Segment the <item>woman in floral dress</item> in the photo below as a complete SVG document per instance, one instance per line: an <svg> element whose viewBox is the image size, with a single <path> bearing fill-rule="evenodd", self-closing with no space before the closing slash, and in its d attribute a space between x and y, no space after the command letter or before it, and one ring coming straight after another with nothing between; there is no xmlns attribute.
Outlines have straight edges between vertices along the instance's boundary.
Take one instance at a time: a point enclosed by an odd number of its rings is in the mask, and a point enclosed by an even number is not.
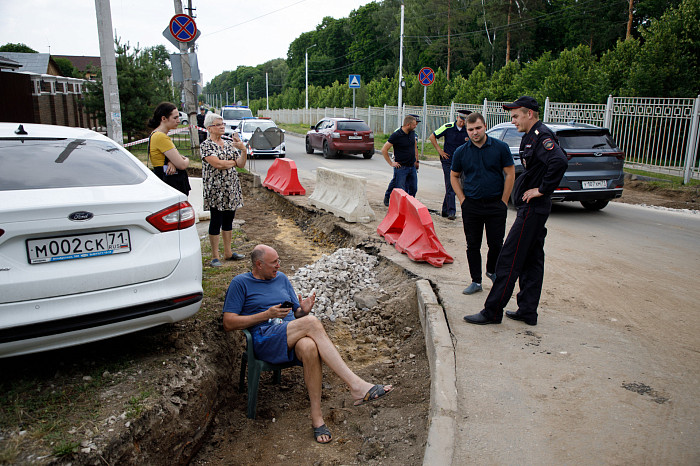
<svg viewBox="0 0 700 466"><path fill-rule="evenodd" d="M225 125L220 114L210 113L206 115L204 125L208 132L208 138L201 144L200 149L203 161L202 166L204 209L210 211L209 237L212 251L212 257L211 266L220 267L221 263L219 252L219 235L223 236L224 260L239 260L244 258L244 254L234 253L231 249L233 222L237 208L243 206L243 201L240 181L237 174L236 167L244 168L246 161L246 146L235 134L233 140L223 139Z"/></svg>

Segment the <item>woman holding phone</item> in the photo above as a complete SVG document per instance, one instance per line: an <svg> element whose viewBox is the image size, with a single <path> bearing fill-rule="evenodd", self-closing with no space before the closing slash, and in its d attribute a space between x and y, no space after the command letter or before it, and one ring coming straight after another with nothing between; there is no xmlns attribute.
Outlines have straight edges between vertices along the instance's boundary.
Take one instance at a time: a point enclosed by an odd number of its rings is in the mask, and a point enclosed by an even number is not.
<svg viewBox="0 0 700 466"><path fill-rule="evenodd" d="M169 102L163 102L157 106L152 117L148 123L148 127L154 129L149 138L148 147L148 154L153 167L153 172L168 185L188 195L190 190L190 186L186 169L189 165L189 159L180 154L167 133L179 126L179 112L176 106Z"/></svg>

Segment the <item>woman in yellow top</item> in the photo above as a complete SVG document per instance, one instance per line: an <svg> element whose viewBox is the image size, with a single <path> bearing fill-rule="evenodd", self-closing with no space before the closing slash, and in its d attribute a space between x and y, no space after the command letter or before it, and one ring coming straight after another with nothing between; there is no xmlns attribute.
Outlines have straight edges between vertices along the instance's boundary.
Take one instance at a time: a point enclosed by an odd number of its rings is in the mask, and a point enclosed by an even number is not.
<svg viewBox="0 0 700 466"><path fill-rule="evenodd" d="M180 154L167 134L179 125L179 112L175 105L169 102L163 102L156 107L153 117L148 122L148 126L154 129L149 139L149 146L148 150L154 173L167 184L187 195L191 191L186 170L189 164L189 159Z"/></svg>

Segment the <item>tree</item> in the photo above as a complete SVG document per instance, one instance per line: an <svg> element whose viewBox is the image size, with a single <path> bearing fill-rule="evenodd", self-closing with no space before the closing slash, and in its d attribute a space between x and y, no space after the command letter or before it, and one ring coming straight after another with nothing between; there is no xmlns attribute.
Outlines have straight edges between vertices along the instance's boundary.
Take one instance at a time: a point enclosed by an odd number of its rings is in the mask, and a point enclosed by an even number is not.
<svg viewBox="0 0 700 466"><path fill-rule="evenodd" d="M138 134L147 132L146 123L151 116L154 109L160 102L170 100L173 92L169 80L171 72L168 66L169 54L163 45L143 49L133 48L128 43L121 45L119 37L115 41L116 60L122 123L123 130L130 140ZM95 81L86 83L87 90L85 101L86 108L104 121L104 102L102 86L102 76L99 72Z"/></svg>
<svg viewBox="0 0 700 466"><path fill-rule="evenodd" d="M651 21L648 27L642 28L641 34L643 43L640 48L638 58L631 71L627 86L627 90L630 95L668 97L695 97L700 90L700 32L697 26L700 22L700 0L683 0L678 7L667 10L660 19Z"/></svg>
<svg viewBox="0 0 700 466"><path fill-rule="evenodd" d="M23 43L8 43L0 46L0 52L5 52L26 53L38 53L37 51L31 48Z"/></svg>
<svg viewBox="0 0 700 466"><path fill-rule="evenodd" d="M554 62L550 73L545 79L541 89L541 93L553 100L563 102L595 102L600 103L605 102L608 88L607 77L598 64L596 57L592 55L589 47L585 45L580 45L572 50L564 50Z"/></svg>
<svg viewBox="0 0 700 466"><path fill-rule="evenodd" d="M75 77L80 78L82 77L78 70L74 66L68 59L64 58L55 57L53 60L57 65L59 69L61 76L70 77Z"/></svg>

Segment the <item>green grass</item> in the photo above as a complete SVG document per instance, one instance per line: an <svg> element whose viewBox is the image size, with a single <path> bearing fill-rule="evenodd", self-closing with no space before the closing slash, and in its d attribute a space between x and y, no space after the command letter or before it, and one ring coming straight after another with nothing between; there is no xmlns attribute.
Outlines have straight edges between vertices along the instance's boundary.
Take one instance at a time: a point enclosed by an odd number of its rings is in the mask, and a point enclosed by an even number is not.
<svg viewBox="0 0 700 466"><path fill-rule="evenodd" d="M126 415L128 419L133 419L139 417L143 412L145 408L145 401L154 393L152 389L145 389L140 392L139 395L135 395L130 398L127 403Z"/></svg>
<svg viewBox="0 0 700 466"><path fill-rule="evenodd" d="M663 182L655 181L649 181L650 184L668 188L680 188L684 186L700 186L700 180L691 179L688 185L683 185L683 178L678 176L671 175L636 169L626 168L623 170L628 173L664 180Z"/></svg>

